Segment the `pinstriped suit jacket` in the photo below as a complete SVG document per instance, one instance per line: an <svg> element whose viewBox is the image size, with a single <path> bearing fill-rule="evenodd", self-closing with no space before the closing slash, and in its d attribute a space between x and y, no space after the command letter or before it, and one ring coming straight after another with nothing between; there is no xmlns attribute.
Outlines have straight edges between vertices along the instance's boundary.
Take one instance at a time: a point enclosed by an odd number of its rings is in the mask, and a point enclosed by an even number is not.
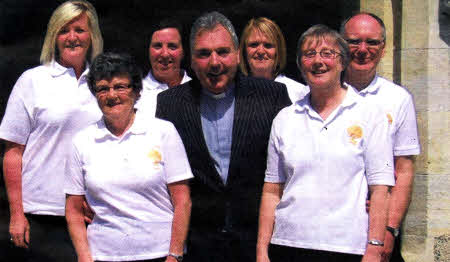
<svg viewBox="0 0 450 262"><path fill-rule="evenodd" d="M212 158L209 153L202 131L200 111L199 107L200 103L201 85L195 78L191 81L158 94L156 116L169 121L174 124L183 141L194 176L190 183L192 203L191 224L191 232L222 230L237 232L250 237L244 237L252 240L256 239L258 214L262 188L266 166L267 148L272 122L274 118L281 109L291 104L286 88L283 84L261 79L252 78L237 74L235 80L235 106L232 135L231 156L227 184L223 183L220 176L214 166Z"/></svg>

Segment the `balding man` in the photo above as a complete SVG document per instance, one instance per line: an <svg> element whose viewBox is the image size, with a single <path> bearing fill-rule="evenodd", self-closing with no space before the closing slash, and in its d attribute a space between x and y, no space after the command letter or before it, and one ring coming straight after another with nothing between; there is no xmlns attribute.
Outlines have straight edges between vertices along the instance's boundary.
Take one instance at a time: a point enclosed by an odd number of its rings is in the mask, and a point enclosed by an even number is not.
<svg viewBox="0 0 450 262"><path fill-rule="evenodd" d="M285 86L268 80L249 78L236 74L239 62L238 40L231 22L224 16L216 11L199 17L193 24L190 37L192 68L195 73L193 80L158 94L156 116L171 121L179 132L185 146L194 176L191 184L192 209L186 261L205 262L250 262L256 260L256 243L259 206L266 165L268 143L272 121L280 110L291 103Z"/></svg>
<svg viewBox="0 0 450 262"><path fill-rule="evenodd" d="M349 44L351 52L351 61L346 72L345 81L359 90L360 94L366 98L377 101L384 110L390 126L390 131L393 143L393 152L395 163L396 186L392 188L389 201L389 214L382 261L403 261L399 251L398 236L401 223L407 211L410 202L414 171L413 156L418 155L420 151L415 110L412 97L406 89L391 82L379 76L375 70L385 52L386 36L384 23L379 17L370 13L361 13L353 16L343 22L341 26L341 33Z"/></svg>

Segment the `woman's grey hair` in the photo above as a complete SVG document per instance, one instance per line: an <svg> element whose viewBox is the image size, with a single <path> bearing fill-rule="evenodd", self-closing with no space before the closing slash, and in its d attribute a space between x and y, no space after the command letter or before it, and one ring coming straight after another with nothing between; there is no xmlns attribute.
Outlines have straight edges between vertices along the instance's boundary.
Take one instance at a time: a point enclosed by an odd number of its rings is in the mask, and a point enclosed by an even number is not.
<svg viewBox="0 0 450 262"><path fill-rule="evenodd" d="M341 57L341 63L344 69L341 75L341 81L343 81L343 77L347 67L350 62L350 51L347 43L345 39L336 31L322 24L318 24L311 27L301 35L297 43L297 65L299 70L301 71L301 66L302 48L304 44L308 41L316 41L320 42L325 40L334 42L339 48L339 53Z"/></svg>
<svg viewBox="0 0 450 262"><path fill-rule="evenodd" d="M348 22L353 18L360 15L367 15L371 17L377 21L380 26L382 30L382 35L383 41L386 41L386 30L385 25L382 19L376 15L372 13L368 12L359 12L349 17L342 22L340 26L340 31L341 35L345 35L345 27Z"/></svg>
<svg viewBox="0 0 450 262"><path fill-rule="evenodd" d="M229 32L233 42L235 48L238 49L239 45L239 41L234 28L230 20L220 13L215 11L204 14L196 19L192 26L190 34L190 46L191 54L194 48L195 40L198 33L203 30L210 30L214 29L217 25L221 25Z"/></svg>
<svg viewBox="0 0 450 262"><path fill-rule="evenodd" d="M95 8L89 2L82 0L77 0L75 1L67 1L61 4L53 13L48 24L45 38L41 53L40 60L41 64L47 64L58 58L58 51L56 45L56 39L60 31L64 26L75 18L84 13L87 15L91 40L91 44L87 59L90 62L99 54L103 51L103 40L99 26L98 17Z"/></svg>

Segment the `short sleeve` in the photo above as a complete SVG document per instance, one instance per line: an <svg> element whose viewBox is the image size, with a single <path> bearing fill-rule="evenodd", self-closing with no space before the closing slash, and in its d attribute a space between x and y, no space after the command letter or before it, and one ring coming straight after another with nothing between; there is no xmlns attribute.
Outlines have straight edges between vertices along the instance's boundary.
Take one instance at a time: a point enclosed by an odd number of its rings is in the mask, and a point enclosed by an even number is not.
<svg viewBox="0 0 450 262"><path fill-rule="evenodd" d="M164 170L166 178L167 184L193 178L193 175L190 167L185 149L182 141L179 135L174 126L170 122L164 121L166 128L165 132L163 136L164 138L162 142L163 156Z"/></svg>
<svg viewBox="0 0 450 262"><path fill-rule="evenodd" d="M386 121L385 116L377 106L373 105L371 112L372 117L368 117L367 129L368 133L365 140L364 157L364 162L366 169L366 173L368 185L388 185L392 186L395 185L393 160L392 141L389 132L388 121Z"/></svg>
<svg viewBox="0 0 450 262"><path fill-rule="evenodd" d="M279 122L276 117L272 125L271 132L269 140L268 147L267 167L265 175L265 182L274 183L284 183L286 180L286 176L284 173L283 163L280 154L279 143L279 139L277 130L279 125Z"/></svg>
<svg viewBox="0 0 450 262"><path fill-rule="evenodd" d="M73 143L70 153L69 151L65 170L65 174L64 191L66 194L77 195L85 195L85 187L84 174L81 161L80 160L80 155L78 150Z"/></svg>
<svg viewBox="0 0 450 262"><path fill-rule="evenodd" d="M420 145L418 135L417 127L416 114L412 96L408 93L404 103L402 105L399 117L399 122L395 133L394 144L394 156L416 155L420 154Z"/></svg>
<svg viewBox="0 0 450 262"><path fill-rule="evenodd" d="M0 126L0 138L9 141L23 145L27 144L27 141L32 129L33 105L34 101L33 100L32 83L29 74L24 73L17 81L9 97L6 110Z"/></svg>

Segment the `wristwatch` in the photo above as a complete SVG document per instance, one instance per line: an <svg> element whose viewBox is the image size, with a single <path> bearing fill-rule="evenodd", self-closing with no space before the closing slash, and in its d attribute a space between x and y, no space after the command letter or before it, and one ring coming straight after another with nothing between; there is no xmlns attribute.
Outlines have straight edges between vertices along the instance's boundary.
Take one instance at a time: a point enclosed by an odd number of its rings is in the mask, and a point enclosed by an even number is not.
<svg viewBox="0 0 450 262"><path fill-rule="evenodd" d="M399 228L395 228L388 226L386 226L387 231L388 231L395 237L393 238L397 238L399 235Z"/></svg>
<svg viewBox="0 0 450 262"><path fill-rule="evenodd" d="M178 255L173 253L169 253L168 256L170 256L176 259L177 262L182 262L183 260L183 255Z"/></svg>

